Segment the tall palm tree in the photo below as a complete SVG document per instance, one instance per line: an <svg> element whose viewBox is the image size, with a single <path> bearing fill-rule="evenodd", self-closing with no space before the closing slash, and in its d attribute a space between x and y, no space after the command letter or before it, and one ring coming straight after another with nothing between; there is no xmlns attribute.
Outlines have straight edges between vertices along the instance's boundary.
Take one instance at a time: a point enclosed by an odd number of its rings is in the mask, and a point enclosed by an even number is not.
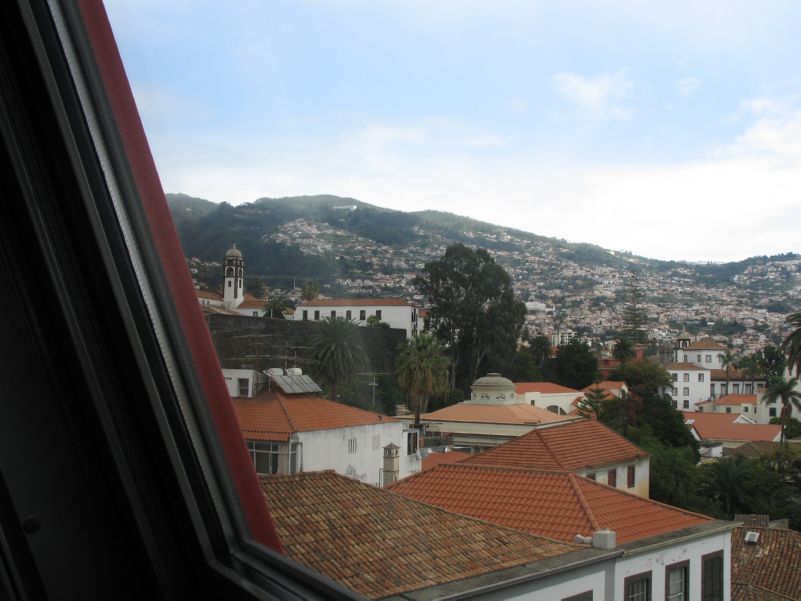
<svg viewBox="0 0 801 601"><path fill-rule="evenodd" d="M730 385L729 385L731 369L736 367L736 356L730 350L726 350L725 353L719 355L723 369L725 370L726 378L726 394L730 394Z"/></svg>
<svg viewBox="0 0 801 601"><path fill-rule="evenodd" d="M431 396L447 392L449 385L449 361L445 354L445 350L437 338L427 333L420 333L404 343L396 361L396 375L400 386L407 394L415 416L415 427L419 429L421 413L426 410L427 404Z"/></svg>
<svg viewBox="0 0 801 601"><path fill-rule="evenodd" d="M801 393L797 388L799 382L798 378L791 378L787 381L782 378L775 378L764 392L762 399L766 404L772 403L779 400L782 405L780 420L782 428L781 431L781 442L784 443L787 422L793 407L801 412Z"/></svg>
<svg viewBox="0 0 801 601"><path fill-rule="evenodd" d="M620 337L615 340L615 345L613 351L613 357L623 363L634 356L635 352L634 346L631 339L627 337Z"/></svg>
<svg viewBox="0 0 801 601"><path fill-rule="evenodd" d="M314 323L314 328L310 336L308 357L312 362L314 370L321 379L323 383L329 386L332 400L337 400L337 385L355 375L367 362L367 355L364 348L358 326L354 322L339 318L327 318Z"/></svg>
<svg viewBox="0 0 801 601"><path fill-rule="evenodd" d="M781 348L787 357L788 364L791 370L795 367L796 377L801 376L801 310L789 315L786 319L786 323L790 324L794 329L786 338L782 344Z"/></svg>

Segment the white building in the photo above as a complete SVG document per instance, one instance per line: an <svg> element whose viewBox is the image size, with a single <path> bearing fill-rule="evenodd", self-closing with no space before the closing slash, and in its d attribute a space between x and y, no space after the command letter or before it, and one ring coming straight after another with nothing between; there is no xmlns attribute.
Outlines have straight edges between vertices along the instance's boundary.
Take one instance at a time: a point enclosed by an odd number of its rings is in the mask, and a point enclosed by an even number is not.
<svg viewBox="0 0 801 601"><path fill-rule="evenodd" d="M583 397L582 392L574 389L549 382L519 382L514 384L516 393L519 399L536 407L544 409L560 415L574 414L578 400Z"/></svg>
<svg viewBox="0 0 801 601"><path fill-rule="evenodd" d="M389 327L406 330L407 339L418 332L418 315L416 307L402 298L370 298L326 299L319 298L299 304L293 316L294 320L311 321L319 321L326 318L343 318L350 321L354 321L361 326L368 326L368 319L372 317L379 322L387 323Z"/></svg>
<svg viewBox="0 0 801 601"><path fill-rule="evenodd" d="M396 419L314 396L321 390L307 375L270 375L267 388L252 398L233 398L235 412L258 474L290 474L306 471L332 470L375 486L420 471L421 464L417 431L406 428L402 422ZM397 474L385 475L384 453L387 447L394 448L398 451Z"/></svg>
<svg viewBox="0 0 801 601"><path fill-rule="evenodd" d="M575 331L568 329L566 330L561 330L551 335L551 346L556 347L566 345L570 342L575 338Z"/></svg>
<svg viewBox="0 0 801 601"><path fill-rule="evenodd" d="M688 362L684 363L670 363L665 366L672 378L672 385L669 391L674 408L686 411L692 411L697 403L710 399L711 395L711 370L694 363Z"/></svg>

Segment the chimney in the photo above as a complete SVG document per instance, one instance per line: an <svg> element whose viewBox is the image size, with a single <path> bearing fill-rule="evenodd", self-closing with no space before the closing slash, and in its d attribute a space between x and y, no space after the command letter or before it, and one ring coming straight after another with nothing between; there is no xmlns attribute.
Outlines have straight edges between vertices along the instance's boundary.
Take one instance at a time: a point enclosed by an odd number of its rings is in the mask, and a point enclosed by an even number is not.
<svg viewBox="0 0 801 601"><path fill-rule="evenodd" d="M393 443L390 443L384 447L383 464L383 485L386 486L398 480L399 474L399 449L401 448Z"/></svg>
<svg viewBox="0 0 801 601"><path fill-rule="evenodd" d="M602 549L608 549L606 550L614 549L616 545L616 533L608 529L602 529L592 533L592 547Z"/></svg>

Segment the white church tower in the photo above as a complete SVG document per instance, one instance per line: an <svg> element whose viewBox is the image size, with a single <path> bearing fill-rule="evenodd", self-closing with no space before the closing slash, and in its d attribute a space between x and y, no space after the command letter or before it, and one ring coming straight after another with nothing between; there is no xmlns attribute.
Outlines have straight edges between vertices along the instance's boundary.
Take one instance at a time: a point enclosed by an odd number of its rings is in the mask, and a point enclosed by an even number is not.
<svg viewBox="0 0 801 601"><path fill-rule="evenodd" d="M236 244L234 242L232 246L226 253L224 261L224 292L223 296L225 307L232 309L236 308L244 301L244 263L242 254L240 250L236 248Z"/></svg>

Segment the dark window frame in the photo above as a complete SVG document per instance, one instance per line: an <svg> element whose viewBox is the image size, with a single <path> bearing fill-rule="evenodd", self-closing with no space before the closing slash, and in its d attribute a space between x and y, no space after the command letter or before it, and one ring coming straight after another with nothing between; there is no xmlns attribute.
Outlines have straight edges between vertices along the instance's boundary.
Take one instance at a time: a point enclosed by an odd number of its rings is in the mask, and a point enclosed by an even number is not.
<svg viewBox="0 0 801 601"><path fill-rule="evenodd" d="M561 601L593 601L593 591L591 590L585 592L570 596L571 597L562 598Z"/></svg>
<svg viewBox="0 0 801 601"><path fill-rule="evenodd" d="M689 569L690 563L688 559L683 561L674 563L665 566L665 600L669 601L668 595L669 593L669 573L672 571L682 569L684 576L684 590L683 592L684 596L682 601L689 601L689 577L690 573Z"/></svg>
<svg viewBox="0 0 801 601"><path fill-rule="evenodd" d="M701 560L701 601L721 601L724 597L725 562L723 550L702 555ZM716 582L710 582L706 566L710 566L713 561L719 564L719 580Z"/></svg>
<svg viewBox="0 0 801 601"><path fill-rule="evenodd" d="M652 571L648 570L625 578L624 580L623 597L624 601L630 601L629 594L629 586L637 582L644 581L646 582L646 597L645 601L651 601L653 595L652 586Z"/></svg>

